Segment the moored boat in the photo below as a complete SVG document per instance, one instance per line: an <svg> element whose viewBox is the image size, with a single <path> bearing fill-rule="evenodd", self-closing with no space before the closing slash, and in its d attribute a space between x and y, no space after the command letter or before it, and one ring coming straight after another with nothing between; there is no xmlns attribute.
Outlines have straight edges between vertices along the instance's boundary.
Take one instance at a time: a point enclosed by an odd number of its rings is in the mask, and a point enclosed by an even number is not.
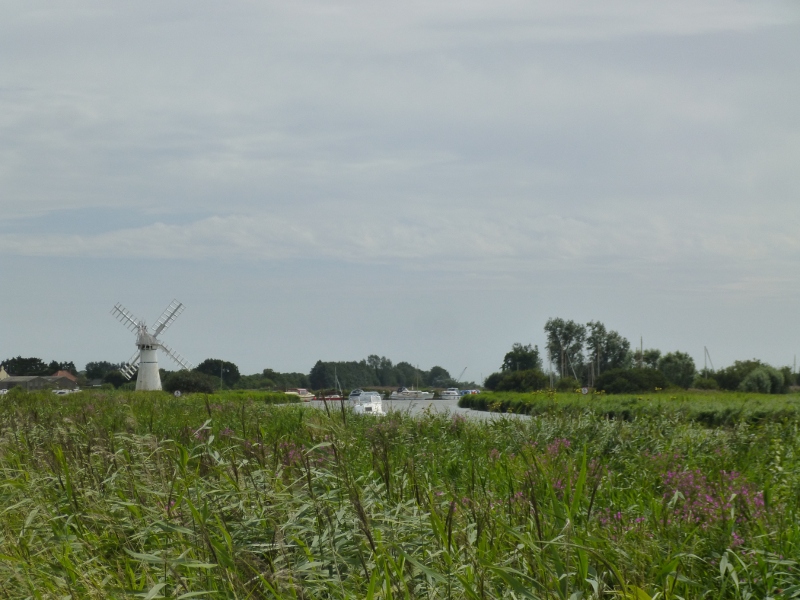
<svg viewBox="0 0 800 600"><path fill-rule="evenodd" d="M382 406L382 397L377 391L365 391L360 389L356 389L351 392L348 398L351 403L356 414L369 414L381 416L385 415Z"/></svg>
<svg viewBox="0 0 800 600"><path fill-rule="evenodd" d="M435 396L432 392L428 392L412 389L410 390L404 387L400 387L390 395L389 399L394 400L427 400L431 399Z"/></svg>
<svg viewBox="0 0 800 600"><path fill-rule="evenodd" d="M461 396L458 388L447 388L440 393L440 398L443 400L454 400L452 399L458 400Z"/></svg>
<svg viewBox="0 0 800 600"><path fill-rule="evenodd" d="M287 390L284 394L299 396L300 399L305 402L308 402L316 399L316 397L306 389L302 388L297 388L295 389Z"/></svg>

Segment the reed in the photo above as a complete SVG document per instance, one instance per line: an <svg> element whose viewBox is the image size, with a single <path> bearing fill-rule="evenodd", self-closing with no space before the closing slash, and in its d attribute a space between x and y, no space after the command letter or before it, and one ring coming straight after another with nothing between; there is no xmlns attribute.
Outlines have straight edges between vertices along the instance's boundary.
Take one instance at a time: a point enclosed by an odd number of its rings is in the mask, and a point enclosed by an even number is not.
<svg viewBox="0 0 800 600"><path fill-rule="evenodd" d="M176 399L167 394L82 393L60 398L47 394L15 394L0 405L0 598L559 598L762 598L800 595L798 569L798 432L795 420L739 420L726 427L709 427L676 410L632 415L630 419L608 419L590 411L550 410L532 419L471 420L460 415L392 413L384 419L294 405L281 406L237 395L215 403L211 395Z"/></svg>

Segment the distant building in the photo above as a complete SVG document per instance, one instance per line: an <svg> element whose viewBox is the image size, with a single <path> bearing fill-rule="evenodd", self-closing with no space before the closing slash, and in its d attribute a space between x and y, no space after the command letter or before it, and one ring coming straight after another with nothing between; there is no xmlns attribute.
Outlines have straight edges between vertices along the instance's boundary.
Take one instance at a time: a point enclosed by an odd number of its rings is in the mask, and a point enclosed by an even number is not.
<svg viewBox="0 0 800 600"><path fill-rule="evenodd" d="M14 387L20 387L28 391L33 391L47 389L62 389L73 390L77 388L77 382L70 378L61 376L8 376L0 380L0 389L10 389Z"/></svg>
<svg viewBox="0 0 800 600"><path fill-rule="evenodd" d="M72 381L77 383L77 377L68 371L63 370L59 370L52 376L55 377L65 377L71 380Z"/></svg>

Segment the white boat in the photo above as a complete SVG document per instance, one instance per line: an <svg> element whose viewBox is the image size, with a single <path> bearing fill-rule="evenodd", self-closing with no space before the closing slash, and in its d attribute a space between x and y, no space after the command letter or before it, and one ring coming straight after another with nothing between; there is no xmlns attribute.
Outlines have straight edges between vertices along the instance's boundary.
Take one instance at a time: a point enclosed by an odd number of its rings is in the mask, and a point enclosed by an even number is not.
<svg viewBox="0 0 800 600"><path fill-rule="evenodd" d="M461 396L458 388L447 388L440 393L440 398L443 400L458 400Z"/></svg>
<svg viewBox="0 0 800 600"><path fill-rule="evenodd" d="M351 392L348 398L356 414L369 414L381 416L385 415L382 406L382 398L379 392L371 391L364 391L360 389L356 389Z"/></svg>
<svg viewBox="0 0 800 600"><path fill-rule="evenodd" d="M307 402L311 401L316 399L315 395L302 388L297 388L295 389L286 390L285 394L290 395L298 396L302 401Z"/></svg>
<svg viewBox="0 0 800 600"><path fill-rule="evenodd" d="M432 392L428 392L401 387L392 393L389 398L392 400L428 400L433 399L434 395Z"/></svg>

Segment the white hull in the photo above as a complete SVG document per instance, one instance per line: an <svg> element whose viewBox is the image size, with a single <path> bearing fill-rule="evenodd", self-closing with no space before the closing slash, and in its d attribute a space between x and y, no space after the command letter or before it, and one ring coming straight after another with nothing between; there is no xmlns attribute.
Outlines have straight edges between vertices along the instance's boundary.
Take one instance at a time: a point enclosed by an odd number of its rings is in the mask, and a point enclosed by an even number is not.
<svg viewBox="0 0 800 600"><path fill-rule="evenodd" d="M141 353L136 386L136 391L160 391L162 388L157 358L157 349L142 349Z"/></svg>
<svg viewBox="0 0 800 600"><path fill-rule="evenodd" d="M440 395L441 399L446 400L456 400L460 399L460 394L458 389L454 388L449 388L443 391L442 391Z"/></svg>
<svg viewBox="0 0 800 600"><path fill-rule="evenodd" d="M433 399L434 395L432 392L427 392L416 390L401 389L392 393L388 398L392 400L428 400Z"/></svg>
<svg viewBox="0 0 800 600"><path fill-rule="evenodd" d="M360 390L356 390L349 395L349 400L353 407L353 411L357 414L368 414L380 416L385 416L382 406L382 397L376 392L363 392Z"/></svg>

